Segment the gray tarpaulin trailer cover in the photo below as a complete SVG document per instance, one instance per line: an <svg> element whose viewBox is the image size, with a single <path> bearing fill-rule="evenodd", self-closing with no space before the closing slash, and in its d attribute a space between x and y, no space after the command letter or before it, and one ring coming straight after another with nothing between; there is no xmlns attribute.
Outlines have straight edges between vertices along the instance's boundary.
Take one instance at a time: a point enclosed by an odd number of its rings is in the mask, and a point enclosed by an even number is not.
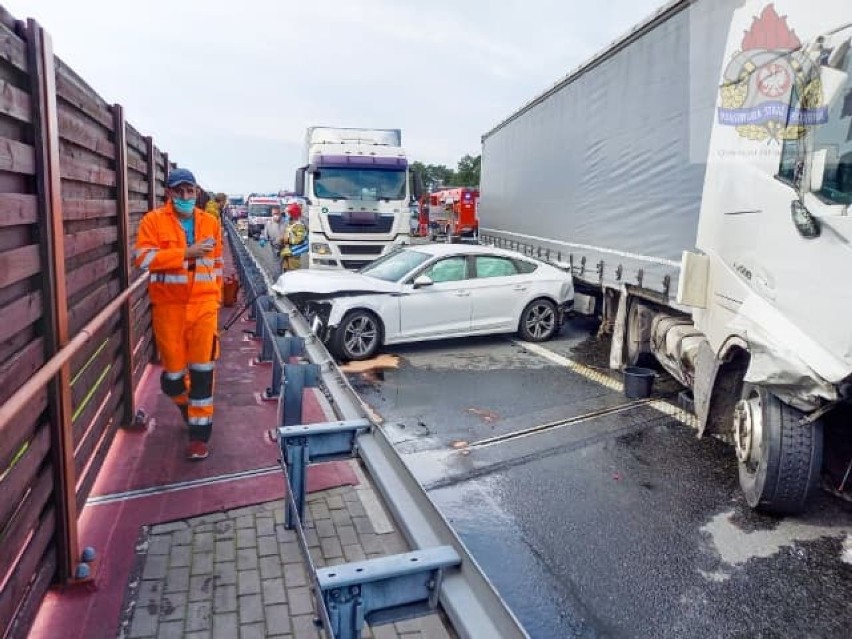
<svg viewBox="0 0 852 639"><path fill-rule="evenodd" d="M598 282L597 264L602 261L604 282L618 285L617 266L622 265L622 281L635 284L638 269L644 269L644 287L661 291L663 276L671 275L670 295L674 298L682 250L695 247L707 152L717 99L728 28L737 0L683 0L671 3L611 47L538 96L483 136L480 214L482 233L562 252L564 262L573 253L576 271L582 257L587 258L583 279Z"/></svg>

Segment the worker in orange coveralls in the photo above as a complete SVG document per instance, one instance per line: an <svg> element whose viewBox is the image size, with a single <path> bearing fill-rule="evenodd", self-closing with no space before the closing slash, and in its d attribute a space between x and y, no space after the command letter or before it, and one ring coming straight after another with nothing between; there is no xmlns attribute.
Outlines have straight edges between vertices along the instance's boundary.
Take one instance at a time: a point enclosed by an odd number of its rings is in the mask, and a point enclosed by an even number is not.
<svg viewBox="0 0 852 639"><path fill-rule="evenodd" d="M215 361L218 357L218 336L217 323L223 284L223 264L220 220L196 208L197 184L190 170L179 168L170 171L167 181L166 206L148 212L141 221L135 248L136 265L150 273L148 291L152 306L153 332L162 363L161 388L178 406L188 426L189 436L185 457L190 460L200 460L208 457L208 443L211 437L214 408L213 402Z"/></svg>

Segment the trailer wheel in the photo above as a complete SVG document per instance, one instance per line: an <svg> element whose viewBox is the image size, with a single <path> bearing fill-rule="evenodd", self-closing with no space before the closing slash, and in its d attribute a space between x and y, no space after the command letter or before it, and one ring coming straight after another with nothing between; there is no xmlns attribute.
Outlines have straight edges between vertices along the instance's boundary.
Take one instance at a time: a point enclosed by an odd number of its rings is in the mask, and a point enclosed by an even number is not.
<svg viewBox="0 0 852 639"><path fill-rule="evenodd" d="M527 305L521 315L518 332L523 340L531 342L542 342L551 339L559 329L559 320L556 305L548 299L540 298Z"/></svg>
<svg viewBox="0 0 852 639"><path fill-rule="evenodd" d="M822 464L823 430L821 421L806 425L799 424L803 413L785 403L762 387L746 384L734 412L734 437L739 466L739 481L749 506L760 511L776 514L795 514L803 511L818 481Z"/></svg>
<svg viewBox="0 0 852 639"><path fill-rule="evenodd" d="M340 324L335 330L331 340L331 349L335 355L344 360L365 360L371 358L381 346L383 339L383 333L381 323L377 316L369 311L360 309L351 311L344 317Z"/></svg>

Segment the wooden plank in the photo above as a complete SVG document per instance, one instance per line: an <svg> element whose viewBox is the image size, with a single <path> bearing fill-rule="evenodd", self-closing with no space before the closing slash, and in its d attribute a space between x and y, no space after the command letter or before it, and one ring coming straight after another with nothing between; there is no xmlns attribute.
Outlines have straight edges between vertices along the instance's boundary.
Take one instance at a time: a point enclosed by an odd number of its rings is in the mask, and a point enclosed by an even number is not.
<svg viewBox="0 0 852 639"><path fill-rule="evenodd" d="M33 398L18 414L16 418L0 431L0 475L6 470L18 453L23 445L32 438L36 430L36 425L40 423L43 413L47 406L47 397L46 390L42 388Z"/></svg>
<svg viewBox="0 0 852 639"><path fill-rule="evenodd" d="M74 106L100 124L112 131L112 116L107 106L94 91L67 66L57 58L56 73L56 85L57 95L68 103Z"/></svg>
<svg viewBox="0 0 852 639"><path fill-rule="evenodd" d="M41 262L39 252L39 246L35 245L30 245L0 253L0 289L38 273L41 271Z"/></svg>
<svg viewBox="0 0 852 639"><path fill-rule="evenodd" d="M90 230L85 232L65 236L66 254L67 259L94 249L98 247L116 242L118 233L116 227L106 227Z"/></svg>
<svg viewBox="0 0 852 639"><path fill-rule="evenodd" d="M101 218L110 218L116 216L116 205L115 200L70 198L65 198L63 202L63 216L66 221L79 220L85 220Z"/></svg>
<svg viewBox="0 0 852 639"><path fill-rule="evenodd" d="M144 178L146 171L146 164L144 158L140 156L134 154L128 153L128 168L140 174L140 177ZM146 189L140 192L147 192L147 186Z"/></svg>
<svg viewBox="0 0 852 639"><path fill-rule="evenodd" d="M20 122L28 124L32 122L32 106L29 94L15 86L4 80L0 80L0 113L8 116Z"/></svg>
<svg viewBox="0 0 852 639"><path fill-rule="evenodd" d="M27 73L29 68L26 51L25 43L16 35L5 28L0 28L0 59L4 60L20 71Z"/></svg>
<svg viewBox="0 0 852 639"><path fill-rule="evenodd" d="M114 145L107 137L110 133L101 127L93 123L87 118L82 118L68 106L60 105L58 111L59 134L61 138L73 143L108 159L112 159L115 152Z"/></svg>
<svg viewBox="0 0 852 639"><path fill-rule="evenodd" d="M56 529L55 510L49 509L42 518L35 529L35 534L30 540L26 548L20 557L9 578L0 594L0 619L5 623L12 623L15 617L16 610L27 600L27 594L31 589L35 591L43 582L43 566L51 567L50 562L56 560L46 556L55 554L50 550Z"/></svg>
<svg viewBox="0 0 852 639"><path fill-rule="evenodd" d="M26 175L34 175L36 171L35 164L35 149L30 145L18 142L5 138L0 138L0 170Z"/></svg>
<svg viewBox="0 0 852 639"><path fill-rule="evenodd" d="M107 320L102 327L95 332L81 349L71 357L69 364L72 376L81 371L86 364L96 353L117 329L118 315Z"/></svg>
<svg viewBox="0 0 852 639"><path fill-rule="evenodd" d="M37 212L37 197L33 194L9 193L0 193L0 227L4 227L20 225L33 224L38 221Z"/></svg>
<svg viewBox="0 0 852 639"><path fill-rule="evenodd" d="M115 172L109 169L74 159L65 154L60 155L61 177L65 180L74 180L87 183L110 187L114 187L116 182Z"/></svg>
<svg viewBox="0 0 852 639"><path fill-rule="evenodd" d="M74 428L76 449L75 456L75 468L77 477L82 478L84 470L89 463L94 452L109 427L115 411L119 409L124 397L121 379L123 371L120 357L115 360L107 376L98 391L84 410Z"/></svg>
<svg viewBox="0 0 852 639"><path fill-rule="evenodd" d="M146 146L144 138L129 122L127 125L127 143L128 149L131 149L139 153L141 157L144 157L146 153Z"/></svg>
<svg viewBox="0 0 852 639"><path fill-rule="evenodd" d="M113 253L87 263L79 268L70 271L67 277L67 286L69 298L73 298L76 294L95 283L116 271L118 267L118 256Z"/></svg>
<svg viewBox="0 0 852 639"><path fill-rule="evenodd" d="M103 375L109 363L115 360L121 341L120 334L116 333L110 337L102 350L83 368L74 374L71 391L72 397L72 404L75 414L81 410L81 404L98 383L98 379Z"/></svg>
<svg viewBox="0 0 852 639"><path fill-rule="evenodd" d="M137 225L141 219L141 215L143 215L149 211L147 200L135 199L130 200L130 210L131 214L140 214L136 220Z"/></svg>
<svg viewBox="0 0 852 639"><path fill-rule="evenodd" d="M78 333L98 312L119 295L120 291L120 286L118 280L111 280L107 283L83 298L69 310L69 324L72 335Z"/></svg>
<svg viewBox="0 0 852 639"><path fill-rule="evenodd" d="M145 364L149 364L154 342L153 336L150 331L147 331L141 338L134 349L134 360L138 363Z"/></svg>
<svg viewBox="0 0 852 639"><path fill-rule="evenodd" d="M44 338L38 338L32 342L0 367L0 404L9 399L19 387L21 380L30 378L44 363Z"/></svg>
<svg viewBox="0 0 852 639"><path fill-rule="evenodd" d="M18 352L27 347L41 332L41 322L38 322L22 329L6 340L0 343L0 362L10 361L17 356Z"/></svg>
<svg viewBox="0 0 852 639"><path fill-rule="evenodd" d="M50 497L53 489L52 472L49 466L45 466L38 475L30 491L22 500L17 510L9 521L4 522L0 532L0 538L3 542L0 546L0 574L5 573L8 568L12 566L16 557L25 544L27 537L33 532ZM42 428L47 429L44 424Z"/></svg>
<svg viewBox="0 0 852 639"><path fill-rule="evenodd" d="M0 308L0 342L5 341L39 319L43 313L42 292L34 291L25 296Z"/></svg>
<svg viewBox="0 0 852 639"><path fill-rule="evenodd" d="M50 429L40 429L31 441L28 448L0 481L0 522L5 522L16 509L21 499L35 479L50 450Z"/></svg>
<svg viewBox="0 0 852 639"><path fill-rule="evenodd" d="M90 455L90 464L81 478L77 493L77 499L78 509L82 509L85 505L111 446L121 422L122 405L120 401L121 397L116 394L116 402L103 429L103 435L100 440L96 441L95 453Z"/></svg>
<svg viewBox="0 0 852 639"><path fill-rule="evenodd" d="M31 636L30 631L51 583L54 579L57 568L57 557L54 545L49 545L30 583L29 587L19 605L6 636L7 639L27 639Z"/></svg>
<svg viewBox="0 0 852 639"><path fill-rule="evenodd" d="M128 181L128 190L133 192L135 194L147 194L148 190L148 186L146 181L142 180L137 180L133 179Z"/></svg>

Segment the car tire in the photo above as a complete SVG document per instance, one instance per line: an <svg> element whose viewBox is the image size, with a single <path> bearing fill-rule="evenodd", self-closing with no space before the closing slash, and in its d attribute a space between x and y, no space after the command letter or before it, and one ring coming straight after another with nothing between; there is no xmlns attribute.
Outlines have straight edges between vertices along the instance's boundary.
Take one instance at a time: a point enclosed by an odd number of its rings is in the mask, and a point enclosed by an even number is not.
<svg viewBox="0 0 852 639"><path fill-rule="evenodd" d="M357 361L369 359L374 356L381 346L383 339L383 330L379 318L373 313L367 310L359 309L347 313L334 332L330 346L332 351L339 359L349 361Z"/></svg>
<svg viewBox="0 0 852 639"><path fill-rule="evenodd" d="M520 318L518 332L521 338L530 342L545 342L555 336L559 329L559 319L556 305L550 299L541 298L533 301L526 306L522 313Z"/></svg>
<svg viewBox="0 0 852 639"><path fill-rule="evenodd" d="M748 503L753 509L772 514L797 514L802 512L818 483L822 465L823 441L823 427L820 421L810 424L800 424L803 413L782 401L763 387L745 384L734 414L734 437L738 460L740 485Z"/></svg>

